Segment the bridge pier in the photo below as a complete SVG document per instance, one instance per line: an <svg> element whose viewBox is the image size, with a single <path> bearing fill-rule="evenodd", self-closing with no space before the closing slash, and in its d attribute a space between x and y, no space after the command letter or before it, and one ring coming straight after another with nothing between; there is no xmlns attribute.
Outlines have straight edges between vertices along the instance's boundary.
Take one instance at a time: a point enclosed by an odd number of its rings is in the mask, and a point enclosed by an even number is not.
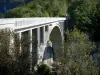
<svg viewBox="0 0 100 75"><path fill-rule="evenodd" d="M39 53L40 43L40 28L37 28L37 43L38 41L37 45L38 43L37 48L37 58L40 59L41 58ZM39 62L41 61L37 60L37 64L39 64Z"/></svg>
<svg viewBox="0 0 100 75"><path fill-rule="evenodd" d="M40 44L40 28L37 28L37 33L38 43L38 47Z"/></svg>
<svg viewBox="0 0 100 75"><path fill-rule="evenodd" d="M18 37L18 39L20 42L20 46L19 51L20 49L19 53L21 54L21 49L22 51L21 46L21 41L22 33L20 31L18 34L19 39Z"/></svg>
<svg viewBox="0 0 100 75"><path fill-rule="evenodd" d="M43 41L44 46L46 42L45 41L45 26L43 26L43 37L44 35L43 40Z"/></svg>
<svg viewBox="0 0 100 75"><path fill-rule="evenodd" d="M32 73L32 30L33 29L29 30L29 34L30 44L30 49L29 47L30 53L30 70Z"/></svg>

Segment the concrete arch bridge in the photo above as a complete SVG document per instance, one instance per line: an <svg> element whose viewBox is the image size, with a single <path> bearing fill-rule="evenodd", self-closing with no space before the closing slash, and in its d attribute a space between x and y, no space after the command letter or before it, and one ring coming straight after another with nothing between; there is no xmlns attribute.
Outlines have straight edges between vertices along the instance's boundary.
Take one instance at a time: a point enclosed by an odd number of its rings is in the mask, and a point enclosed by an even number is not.
<svg viewBox="0 0 100 75"><path fill-rule="evenodd" d="M31 42L30 42L28 47L27 48L25 44L23 47L21 45L20 47L21 52L23 50L27 50L30 54L32 61L38 60L37 61L36 63L39 64L41 62L43 62L47 64L52 64L54 60L60 56L61 54L62 49L61 46L62 42L64 38L64 22L66 18L62 17L58 18L51 18L53 17L49 18L43 17L44 18L40 17L42 18L12 18L0 19L0 29L9 28L14 31L15 34L17 34L16 38L17 36L19 39L26 38L25 40L29 41L33 41ZM11 43L13 44L12 40Z"/></svg>

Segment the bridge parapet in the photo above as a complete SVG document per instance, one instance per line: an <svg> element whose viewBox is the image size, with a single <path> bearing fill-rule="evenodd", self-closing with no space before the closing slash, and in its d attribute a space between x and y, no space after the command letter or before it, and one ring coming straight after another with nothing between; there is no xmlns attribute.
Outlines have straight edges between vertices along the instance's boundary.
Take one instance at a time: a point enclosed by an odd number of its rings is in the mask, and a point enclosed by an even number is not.
<svg viewBox="0 0 100 75"><path fill-rule="evenodd" d="M12 18L0 19L0 28L5 28L5 27L9 28L18 29L32 26L36 26L48 23L58 21L63 21L66 19L62 17L58 18L56 18L50 17L52 18L46 17L40 17L42 18L36 17L38 18Z"/></svg>

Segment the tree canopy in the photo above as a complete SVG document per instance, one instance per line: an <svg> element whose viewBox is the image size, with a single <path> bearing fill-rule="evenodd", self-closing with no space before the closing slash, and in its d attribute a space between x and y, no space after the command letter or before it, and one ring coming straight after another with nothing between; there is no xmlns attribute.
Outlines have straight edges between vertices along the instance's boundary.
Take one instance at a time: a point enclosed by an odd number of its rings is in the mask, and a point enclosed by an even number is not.
<svg viewBox="0 0 100 75"><path fill-rule="evenodd" d="M70 15L71 16L73 25L77 25L75 26L77 27L82 31L90 33L92 35L92 39L95 40L100 40L99 37L100 39L100 35L95 33L100 32L100 28L99 30L100 26L100 22L99 24L100 18L100 14L99 16L100 10L100 1L98 0L71 0L70 4L69 5L68 12Z"/></svg>
<svg viewBox="0 0 100 75"><path fill-rule="evenodd" d="M56 62L54 65L55 68L56 66L56 71L58 74L56 75L100 75L98 74L99 70L99 67L96 66L98 66L98 62L93 60L92 55L90 54L92 49L95 48L94 42L93 44L89 39L88 35L80 31L76 28L72 28L74 29L72 31L68 31L67 29L66 35L67 33L67 37L66 42L63 43L64 48L63 51L62 56L58 59L60 64L58 66Z"/></svg>
<svg viewBox="0 0 100 75"><path fill-rule="evenodd" d="M65 16L66 15L67 5L67 4L66 0L60 1L62 0L33 0L28 3L17 7L10 10L9 9L6 15L6 17L20 17L18 18L23 17L52 17Z"/></svg>

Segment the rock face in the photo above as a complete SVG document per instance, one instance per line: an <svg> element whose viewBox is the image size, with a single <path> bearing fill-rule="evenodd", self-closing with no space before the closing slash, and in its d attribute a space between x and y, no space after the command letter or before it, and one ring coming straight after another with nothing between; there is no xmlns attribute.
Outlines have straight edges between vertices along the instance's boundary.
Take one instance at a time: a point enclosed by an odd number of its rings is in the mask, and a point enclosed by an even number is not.
<svg viewBox="0 0 100 75"><path fill-rule="evenodd" d="M14 8L19 5L23 4L23 0L0 0L0 12L5 13L7 12L7 10ZM24 0L25 3L32 1L30 0Z"/></svg>

